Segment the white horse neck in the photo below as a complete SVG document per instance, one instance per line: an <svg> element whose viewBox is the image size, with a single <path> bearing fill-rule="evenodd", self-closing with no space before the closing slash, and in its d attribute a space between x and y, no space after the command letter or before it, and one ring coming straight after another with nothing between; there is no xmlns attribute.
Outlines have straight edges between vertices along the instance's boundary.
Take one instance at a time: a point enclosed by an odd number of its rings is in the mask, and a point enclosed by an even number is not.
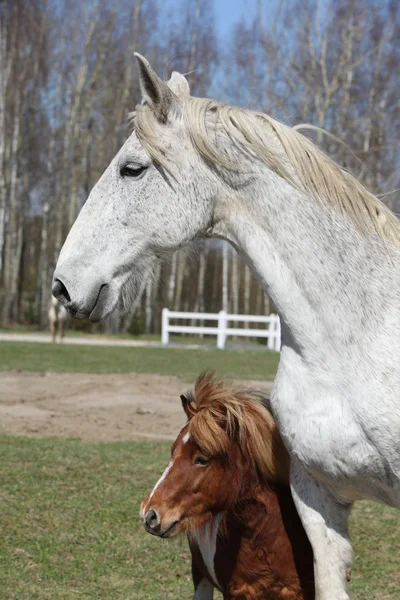
<svg viewBox="0 0 400 600"><path fill-rule="evenodd" d="M332 360L334 353L344 359L346 348L354 350L354 345L370 344L377 328L399 326L398 317L400 284L398 274L399 250L370 232L358 232L350 219L336 214L310 197L298 191L269 171L244 197L226 202L217 215L216 234L228 238L244 255L277 308L282 320L283 342L314 362L319 358ZM391 337L395 332L387 330L387 334ZM383 323L382 314L387 317Z"/></svg>

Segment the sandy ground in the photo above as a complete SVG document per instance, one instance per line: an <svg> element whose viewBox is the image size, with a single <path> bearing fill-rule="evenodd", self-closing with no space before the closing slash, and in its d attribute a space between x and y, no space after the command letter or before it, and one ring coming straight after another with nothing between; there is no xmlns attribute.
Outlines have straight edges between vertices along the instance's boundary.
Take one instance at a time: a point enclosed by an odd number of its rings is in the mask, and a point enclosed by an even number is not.
<svg viewBox="0 0 400 600"><path fill-rule="evenodd" d="M121 339L103 336L91 336L87 335L81 336L68 336L68 333L62 341L63 344L72 345L109 346L132 347L162 347L161 342L138 340ZM47 333L32 332L26 333L0 333L0 341L48 343L52 341L50 335ZM198 349L199 345L192 345L194 347ZM59 339L57 336L57 343L59 343Z"/></svg>
<svg viewBox="0 0 400 600"><path fill-rule="evenodd" d="M71 437L95 441L155 439L174 440L185 421L179 397L189 386L175 377L135 374L107 375L83 374L6 372L0 374L0 433L21 435ZM246 385L269 393L272 384L268 382L247 382L241 382Z"/></svg>

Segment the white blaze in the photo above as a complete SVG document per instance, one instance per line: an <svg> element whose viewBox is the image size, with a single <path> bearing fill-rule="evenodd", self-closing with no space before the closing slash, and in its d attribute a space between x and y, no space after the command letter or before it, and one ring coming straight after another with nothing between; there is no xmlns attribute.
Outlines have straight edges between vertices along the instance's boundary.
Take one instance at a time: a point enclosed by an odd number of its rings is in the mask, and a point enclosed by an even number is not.
<svg viewBox="0 0 400 600"><path fill-rule="evenodd" d="M168 473L171 469L174 463L174 459L171 459L165 470L160 478L154 487L151 493L147 504L149 504L156 490L160 485L162 482L166 477Z"/></svg>

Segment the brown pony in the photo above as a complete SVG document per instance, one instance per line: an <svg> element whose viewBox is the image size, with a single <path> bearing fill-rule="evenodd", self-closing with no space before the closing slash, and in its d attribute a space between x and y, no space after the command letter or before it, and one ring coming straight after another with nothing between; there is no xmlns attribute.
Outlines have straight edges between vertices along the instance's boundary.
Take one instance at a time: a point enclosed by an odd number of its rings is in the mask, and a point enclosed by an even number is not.
<svg viewBox="0 0 400 600"><path fill-rule="evenodd" d="M212 374L204 374L197 380L194 391L181 398L188 421L172 446L170 462L154 489L142 502L140 514L147 532L163 538L168 538L187 533L192 556L192 574L195 590L194 600L212 600L214 587L221 591L225 600L314 600L313 554L312 550L294 505L288 483L289 465L288 456L268 407L268 401L259 393L246 390L230 388L215 379Z"/></svg>

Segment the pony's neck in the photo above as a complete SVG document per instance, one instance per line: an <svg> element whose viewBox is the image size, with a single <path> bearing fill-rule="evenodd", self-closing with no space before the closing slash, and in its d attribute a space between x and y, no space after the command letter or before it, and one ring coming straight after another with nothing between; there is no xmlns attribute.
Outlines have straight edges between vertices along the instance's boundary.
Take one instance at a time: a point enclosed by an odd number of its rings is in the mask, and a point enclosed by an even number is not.
<svg viewBox="0 0 400 600"><path fill-rule="evenodd" d="M360 340L371 321L376 322L377 314L382 314L386 297L382 294L382 268L389 263L384 243L374 237L360 234L347 216L335 214L306 195L296 190L270 171L266 176L247 188L245 196L242 192L217 208L215 233L229 240L242 253L273 301L281 317L283 342L305 355L309 352L313 360L325 350L332 356L332 346L339 352L356 338Z"/></svg>

